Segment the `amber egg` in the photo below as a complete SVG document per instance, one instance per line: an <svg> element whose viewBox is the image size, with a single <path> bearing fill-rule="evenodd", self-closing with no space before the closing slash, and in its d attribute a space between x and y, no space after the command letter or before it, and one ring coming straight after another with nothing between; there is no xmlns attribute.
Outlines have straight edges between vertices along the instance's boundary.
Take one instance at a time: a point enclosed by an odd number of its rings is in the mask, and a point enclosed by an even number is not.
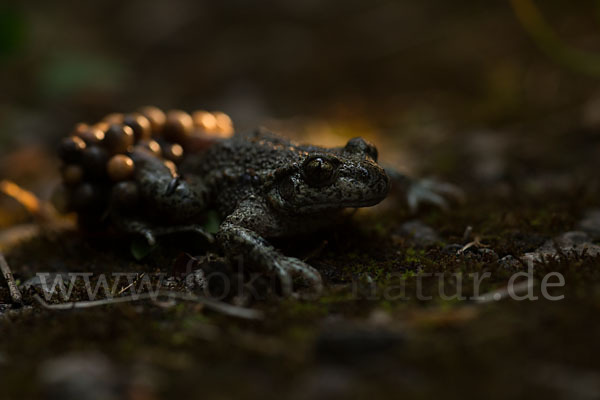
<svg viewBox="0 0 600 400"><path fill-rule="evenodd" d="M144 116L148 119L151 125L153 134L157 134L161 132L165 124L166 116L164 112L160 109L154 106L146 106L139 109L138 111Z"/></svg>
<svg viewBox="0 0 600 400"><path fill-rule="evenodd" d="M89 128L89 125L86 123L80 122L75 125L71 134L73 136L79 136Z"/></svg>
<svg viewBox="0 0 600 400"><path fill-rule="evenodd" d="M84 182L77 187L72 194L71 199L71 205L74 210L79 211L89 211L98 208L102 205L104 199L102 190L99 186L86 182Z"/></svg>
<svg viewBox="0 0 600 400"><path fill-rule="evenodd" d="M72 186L77 184L81 182L83 178L84 172L83 168L80 165L71 164L66 166L61 170L62 174L63 182L67 185Z"/></svg>
<svg viewBox="0 0 600 400"><path fill-rule="evenodd" d="M103 140L105 136L105 132L99 128L95 126L89 127L79 135L87 144L95 144L99 143Z"/></svg>
<svg viewBox="0 0 600 400"><path fill-rule="evenodd" d="M172 176L175 177L178 175L176 166L173 162L169 160L165 160L164 163L164 164L169 170L170 171Z"/></svg>
<svg viewBox="0 0 600 400"><path fill-rule="evenodd" d="M162 157L162 150L160 145L157 141L153 140L146 140L139 142L136 146L136 148L142 148L149 151L150 152L154 155L158 157Z"/></svg>
<svg viewBox="0 0 600 400"><path fill-rule="evenodd" d="M220 136L225 137L231 136L234 131L233 123L230 117L226 114L218 111L213 113L216 120L216 132L220 133Z"/></svg>
<svg viewBox="0 0 600 400"><path fill-rule="evenodd" d="M188 113L180 110L169 110L166 115L166 121L163 133L165 138L170 141L177 142L183 142L190 135L193 130L194 126L192 118Z"/></svg>
<svg viewBox="0 0 600 400"><path fill-rule="evenodd" d="M72 136L63 138L59 146L58 152L59 156L63 161L68 162L75 162L79 160L83 151L86 147L85 143L80 137L76 136Z"/></svg>
<svg viewBox="0 0 600 400"><path fill-rule="evenodd" d="M101 121L91 126L98 129L105 133L106 133L111 125L109 122L103 121Z"/></svg>
<svg viewBox="0 0 600 400"><path fill-rule="evenodd" d="M86 173L92 176L97 177L101 177L105 176L106 168L106 164L109 158L109 155L106 149L97 145L93 145L95 146L90 146L83 152L82 157L82 164Z"/></svg>
<svg viewBox="0 0 600 400"><path fill-rule="evenodd" d="M178 163L183 159L183 151L184 153L182 146L176 143L175 144L171 144L164 147L164 151L163 152L164 158L165 158L177 164Z"/></svg>
<svg viewBox="0 0 600 400"><path fill-rule="evenodd" d="M133 113L125 116L123 120L123 124L130 127L133 130L135 139L137 141L142 140L146 140L150 138L152 134L152 127L150 122L148 118L141 114L137 113Z"/></svg>
<svg viewBox="0 0 600 400"><path fill-rule="evenodd" d="M209 112L201 110L193 112L192 117L195 127L205 132L214 132L217 127L217 120L213 114Z"/></svg>
<svg viewBox="0 0 600 400"><path fill-rule="evenodd" d="M120 113L113 113L106 115L102 120L102 121L112 125L113 124L119 124L123 123L124 118L124 114Z"/></svg>
<svg viewBox="0 0 600 400"><path fill-rule="evenodd" d="M110 178L114 181L121 181L125 180L129 178L133 175L134 169L134 163L132 159L125 155L119 154L112 157L109 161L107 165L107 171Z"/></svg>
<svg viewBox="0 0 600 400"><path fill-rule="evenodd" d="M107 148L112 154L123 153L127 152L134 142L134 134L132 128L128 126L117 124L112 124L106 132L104 142Z"/></svg>

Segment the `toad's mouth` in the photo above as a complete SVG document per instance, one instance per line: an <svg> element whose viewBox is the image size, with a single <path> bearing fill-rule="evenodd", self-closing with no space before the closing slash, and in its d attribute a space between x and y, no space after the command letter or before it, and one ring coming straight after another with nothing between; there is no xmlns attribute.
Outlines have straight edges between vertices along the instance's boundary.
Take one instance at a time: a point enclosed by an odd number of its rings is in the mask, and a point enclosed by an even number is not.
<svg viewBox="0 0 600 400"><path fill-rule="evenodd" d="M376 197L364 199L362 199L355 201L342 202L342 204L341 205L345 208L351 208L368 207L376 205L382 201L384 200L385 196L381 197Z"/></svg>
<svg viewBox="0 0 600 400"><path fill-rule="evenodd" d="M377 196L377 197L357 199L358 200L339 201L323 202L310 204L305 206L299 207L299 211L304 211L327 210L334 209L355 208L359 208L375 206L385 199L385 196Z"/></svg>

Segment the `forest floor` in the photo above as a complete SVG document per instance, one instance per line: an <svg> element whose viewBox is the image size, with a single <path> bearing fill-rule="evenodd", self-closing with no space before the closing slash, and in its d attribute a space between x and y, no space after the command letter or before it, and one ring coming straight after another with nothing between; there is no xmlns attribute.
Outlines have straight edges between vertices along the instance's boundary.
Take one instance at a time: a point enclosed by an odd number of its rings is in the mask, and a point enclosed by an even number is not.
<svg viewBox="0 0 600 400"><path fill-rule="evenodd" d="M286 253L306 259L322 273L327 287L317 300L280 299L264 285L257 288L258 293L270 293L246 305L263 313L262 319L250 320L224 315L198 303L165 299L106 305L88 309L46 310L34 297L44 297L43 287L31 279L39 273L88 273L93 288L102 274L108 275L109 286L116 282L114 273L132 273L138 286L145 275L165 274L164 288L186 291L185 267L190 254L199 258L214 250L187 238L163 241L141 260L137 260L130 240L106 235L87 235L74 229L51 230L28 223L7 228L3 234L5 255L24 296L24 307L13 307L4 281L0 288L0 372L11 385L2 385L2 397L108 398L125 396L132 399L188 396L194 392L210 398L279 398L283 392L294 398L327 398L365 395L402 396L406 398L461 398L466 395L493 398L520 396L551 398L594 398L600 395L600 323L597 317L600 310L600 223L596 161L599 140L594 132L582 131L539 142L540 152L519 160L520 135L478 133L467 140L481 143L473 150L451 135L444 144L426 152L430 171L440 170L443 178L457 183L464 189L468 200L445 211L429 207L411 215L401 200L393 196L376 208L361 210L344 224L318 234L277 243ZM563 168L565 146L578 157L577 169L566 172ZM69 301L90 300L80 276ZM527 167L531 160L539 165L541 153L548 167L542 173ZM214 271L224 267L214 256L203 268ZM519 272L512 298L506 291L512 277ZM450 151L460 163L442 163ZM499 139L505 141L502 154L497 153ZM49 302L64 302L56 292ZM128 285L123 280L115 285L119 291ZM543 283L557 284L543 293ZM106 298L102 288L97 298ZM492 162L500 169L485 166Z"/></svg>

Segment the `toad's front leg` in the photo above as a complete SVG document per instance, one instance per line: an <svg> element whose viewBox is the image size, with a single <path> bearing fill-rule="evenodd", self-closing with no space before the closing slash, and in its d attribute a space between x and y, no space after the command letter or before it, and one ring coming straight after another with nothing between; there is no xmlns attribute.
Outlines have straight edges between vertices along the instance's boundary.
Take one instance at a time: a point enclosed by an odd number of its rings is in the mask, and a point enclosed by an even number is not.
<svg viewBox="0 0 600 400"><path fill-rule="evenodd" d="M257 270L271 274L276 274L281 282L283 296L289 296L293 294L293 277L300 277L306 280L317 295L323 288L321 276L316 269L296 258L283 255L266 241L263 236L276 235L282 228L276 216L272 215L267 205L257 199L252 198L243 202L239 206L221 225L217 237L227 256L231 259L242 256L244 261Z"/></svg>

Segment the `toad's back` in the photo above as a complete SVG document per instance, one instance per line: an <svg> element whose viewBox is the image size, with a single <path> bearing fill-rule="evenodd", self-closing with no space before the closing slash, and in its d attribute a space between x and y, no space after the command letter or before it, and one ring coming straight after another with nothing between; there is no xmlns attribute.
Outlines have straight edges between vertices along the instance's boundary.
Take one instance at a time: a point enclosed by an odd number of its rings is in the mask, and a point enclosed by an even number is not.
<svg viewBox="0 0 600 400"><path fill-rule="evenodd" d="M210 197L210 203L225 215L235 209L238 203L250 195L259 193L268 183L277 169L291 165L300 161L310 152L324 149L312 146L302 146L271 133L262 131L257 131L247 134L237 134L231 138L219 141L206 150L200 153L188 155L181 166L181 171L184 177L194 176L200 178L209 189Z"/></svg>

